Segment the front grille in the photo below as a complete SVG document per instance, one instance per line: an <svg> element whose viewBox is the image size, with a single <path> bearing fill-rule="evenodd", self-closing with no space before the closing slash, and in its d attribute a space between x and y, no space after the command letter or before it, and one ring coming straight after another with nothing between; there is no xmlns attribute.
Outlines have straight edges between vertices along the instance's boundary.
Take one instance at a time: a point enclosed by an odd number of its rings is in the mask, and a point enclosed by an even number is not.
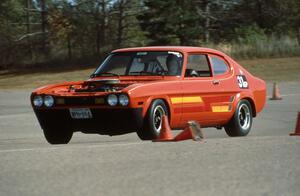
<svg viewBox="0 0 300 196"><path fill-rule="evenodd" d="M67 97L63 98L65 99L65 105L71 106L80 105L94 105L95 103L95 97Z"/></svg>

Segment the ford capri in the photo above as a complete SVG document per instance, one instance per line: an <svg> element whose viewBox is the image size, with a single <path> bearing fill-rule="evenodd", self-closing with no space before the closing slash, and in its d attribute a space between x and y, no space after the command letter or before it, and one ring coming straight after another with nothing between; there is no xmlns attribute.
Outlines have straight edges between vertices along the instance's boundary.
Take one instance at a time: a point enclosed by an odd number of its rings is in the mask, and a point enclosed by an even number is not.
<svg viewBox="0 0 300 196"><path fill-rule="evenodd" d="M228 136L246 136L250 131L254 117L263 109L266 99L266 85L264 81L252 75L245 69L230 57L219 51L207 48L195 47L174 47L146 47L119 49L111 52L108 56L89 78L83 81L67 82L45 86L34 90L31 95L31 104L47 141L51 144L65 144L70 141L74 132L101 134L113 136L132 132L136 132L139 138L143 140L153 140L159 136L162 125L162 116L167 115L171 129L182 129L186 126L188 121L193 120L199 122L202 127L214 127L220 129L224 128Z"/></svg>

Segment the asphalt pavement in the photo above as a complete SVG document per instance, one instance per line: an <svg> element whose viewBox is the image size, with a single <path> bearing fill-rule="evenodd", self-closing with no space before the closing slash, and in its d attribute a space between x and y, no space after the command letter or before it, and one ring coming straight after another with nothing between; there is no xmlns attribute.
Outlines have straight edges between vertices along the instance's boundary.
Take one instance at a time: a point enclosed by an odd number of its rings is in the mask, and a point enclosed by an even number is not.
<svg viewBox="0 0 300 196"><path fill-rule="evenodd" d="M118 136L89 135L76 132L69 144L52 146L46 142L29 103L30 90L0 90L0 195L131 195L265 195L280 196L291 195L300 196L300 137L292 137L288 134L294 131L297 114L300 109L300 82L285 82L279 84L283 100L277 101L268 101L264 111L255 118L251 132L247 137L231 138L226 135L224 129L218 130L211 128L203 129L207 139L203 142L188 141L173 143L156 143L140 141L135 133ZM271 93L272 85L268 84L269 96Z"/></svg>

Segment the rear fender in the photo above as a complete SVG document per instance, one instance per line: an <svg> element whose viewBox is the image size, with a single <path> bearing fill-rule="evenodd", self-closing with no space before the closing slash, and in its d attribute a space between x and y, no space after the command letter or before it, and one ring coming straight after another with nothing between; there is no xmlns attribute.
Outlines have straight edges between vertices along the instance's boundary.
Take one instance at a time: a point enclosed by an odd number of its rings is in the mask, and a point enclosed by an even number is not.
<svg viewBox="0 0 300 196"><path fill-rule="evenodd" d="M240 92L236 94L234 103L233 104L233 108L236 108L239 102L239 101L243 99L248 100L251 105L253 112L252 110L253 114L253 117L256 117L257 111L256 105L255 103L253 93L252 95L251 91L246 91L248 92Z"/></svg>

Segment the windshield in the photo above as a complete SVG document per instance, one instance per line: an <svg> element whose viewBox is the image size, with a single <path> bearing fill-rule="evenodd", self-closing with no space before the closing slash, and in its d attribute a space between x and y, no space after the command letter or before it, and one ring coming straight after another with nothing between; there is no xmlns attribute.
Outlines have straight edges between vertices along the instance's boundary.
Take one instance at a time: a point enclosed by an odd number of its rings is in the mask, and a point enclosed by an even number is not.
<svg viewBox="0 0 300 196"><path fill-rule="evenodd" d="M178 52L164 51L162 52L125 52L113 53L107 57L104 61L95 72L91 77L100 76L119 76L142 75L161 75L174 76L181 75L181 71L183 59L182 54Z"/></svg>

